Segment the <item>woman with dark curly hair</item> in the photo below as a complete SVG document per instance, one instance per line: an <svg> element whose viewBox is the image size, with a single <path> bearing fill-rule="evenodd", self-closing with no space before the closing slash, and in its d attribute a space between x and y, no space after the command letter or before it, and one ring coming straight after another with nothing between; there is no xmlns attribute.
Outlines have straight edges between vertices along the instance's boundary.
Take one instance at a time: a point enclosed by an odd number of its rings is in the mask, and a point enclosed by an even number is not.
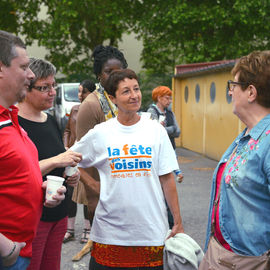
<svg viewBox="0 0 270 270"><path fill-rule="evenodd" d="M87 243L90 231L90 225L87 207L87 201L83 184L79 181L77 186L73 187L69 186L67 187L68 191L67 198L68 196L68 216L67 231L64 238L63 243L65 243L75 239L75 220L77 212L77 204L83 204L84 220L84 227L82 235L80 241L82 243ZM70 148L74 144L76 140L76 125L77 117L80 105L81 104L77 104L72 107L68 121L66 127L64 131L63 138L64 145L66 149ZM80 83L78 90L78 97L81 102L91 93L96 89L95 83L88 79L86 79Z"/></svg>
<svg viewBox="0 0 270 270"><path fill-rule="evenodd" d="M80 106L77 119L77 139L78 141L91 129L96 125L109 119L117 116L117 108L110 100L104 88L104 86L111 72L117 69L124 69L128 66L123 53L116 48L111 46L98 45L93 52L93 57L94 63L93 70L99 82L97 88L94 92L87 96L83 103ZM99 175L97 170L93 167L89 168L80 169L81 173L81 177L80 181L83 182L86 191L86 195L88 202L88 208L91 224L93 219L95 210L99 199ZM89 240L85 247L76 255L73 258L73 260L79 260L85 253L89 252L92 242Z"/></svg>
<svg viewBox="0 0 270 270"><path fill-rule="evenodd" d="M56 92L56 85L55 78L56 70L53 64L42 59L31 58L29 67L36 76L31 81L28 91L24 99L19 101L17 105L19 109L19 123L36 146L38 151L40 168L45 182L47 174L64 177L64 169L68 166L75 166L80 159L80 154L65 150L60 131L55 120L51 115L43 111L52 107ZM61 247L67 225L67 196L57 207L53 208L43 207L42 215L38 227L36 235L33 242L33 252L31 262L27 270L37 270L42 269L59 270L61 261ZM77 184L80 176L78 172L73 175L68 177L64 184L74 186Z"/></svg>

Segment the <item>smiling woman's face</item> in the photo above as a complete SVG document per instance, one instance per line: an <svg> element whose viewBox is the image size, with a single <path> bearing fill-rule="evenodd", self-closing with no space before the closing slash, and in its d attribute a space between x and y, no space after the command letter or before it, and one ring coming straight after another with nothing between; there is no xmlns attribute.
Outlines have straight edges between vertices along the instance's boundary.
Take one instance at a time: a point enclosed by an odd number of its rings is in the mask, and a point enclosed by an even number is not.
<svg viewBox="0 0 270 270"><path fill-rule="evenodd" d="M115 105L117 105L119 113L135 113L140 109L141 105L141 99L142 97L139 85L137 80L133 79L125 78L125 79L119 82L117 89L115 93L115 97L111 97Z"/></svg>

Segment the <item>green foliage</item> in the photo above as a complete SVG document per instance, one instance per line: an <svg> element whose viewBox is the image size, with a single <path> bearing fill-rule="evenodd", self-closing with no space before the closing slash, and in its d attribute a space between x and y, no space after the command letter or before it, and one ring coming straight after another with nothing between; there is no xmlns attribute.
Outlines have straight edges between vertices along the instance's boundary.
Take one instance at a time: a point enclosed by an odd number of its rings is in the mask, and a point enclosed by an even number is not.
<svg viewBox="0 0 270 270"><path fill-rule="evenodd" d="M57 78L57 83L75 82L81 82L86 79L90 79L91 80L95 83L97 83L97 79L95 77L93 73L71 73L73 74L65 75L67 76Z"/></svg>
<svg viewBox="0 0 270 270"><path fill-rule="evenodd" d="M37 40L39 45L46 47L48 53L45 57L49 60L56 66L59 71L67 75L77 74L82 73L91 76L92 70L91 54L94 47L100 44L106 44L116 46L121 38L123 33L128 31L128 26L125 19L127 14L125 8L131 0L78 0L74 1L62 0L24 0L16 1L12 4L5 2L1 3L1 11L15 10L17 18L8 21L15 23L13 29L0 21L0 28L13 32L22 34L26 34L26 44L32 44L33 40ZM47 12L44 14L40 13L41 7Z"/></svg>
<svg viewBox="0 0 270 270"><path fill-rule="evenodd" d="M233 1L229 0L206 0L202 1L194 0L144 0L135 2L137 13L142 15L135 25L134 29L143 41L144 47L142 54L145 69L155 72L173 72L174 64L201 62L228 59L234 59L246 54L254 50L263 50L269 48L270 42L270 1L266 0L256 1L258 0L237 0Z"/></svg>
<svg viewBox="0 0 270 270"><path fill-rule="evenodd" d="M270 41L270 0L264 0L170 0L82 0L1 0L0 5L0 28L9 31L25 35L27 44L31 44L34 40L38 40L39 45L45 46L48 51L47 59L53 62L60 71L69 76L75 76L79 74L91 75L92 71L91 52L97 44L108 44L116 46L121 39L123 33L133 31L137 32L137 37L143 41L144 48L141 55L143 66L149 74L173 74L175 65L179 64L237 58L254 50L260 50L269 49ZM46 14L40 14L41 7L46 10Z"/></svg>
<svg viewBox="0 0 270 270"><path fill-rule="evenodd" d="M148 109L149 105L153 103L152 96L152 90L156 87L160 85L164 85L169 87L170 89L171 87L171 79L172 75L170 74L160 74L154 73L156 74L150 73L152 72L141 71L138 75L140 86L140 88L142 92L142 104L141 109L142 111L146 111Z"/></svg>
<svg viewBox="0 0 270 270"><path fill-rule="evenodd" d="M17 30L19 26L18 23L18 19L15 10L15 1L3 0L4 1L0 1L0 23L1 29L5 30L5 31L17 33Z"/></svg>
<svg viewBox="0 0 270 270"><path fill-rule="evenodd" d="M79 0L75 1L57 0L47 0L42 3L48 7L47 18L41 21L42 22L37 30L38 39L40 44L46 47L49 51L48 59L61 69L60 71L68 75L81 72L89 75L92 71L91 54L94 47L107 41L108 44L116 46L118 41L121 40L122 33L127 29L126 23L122 20L124 13L123 9L118 9L120 1L98 0Z"/></svg>

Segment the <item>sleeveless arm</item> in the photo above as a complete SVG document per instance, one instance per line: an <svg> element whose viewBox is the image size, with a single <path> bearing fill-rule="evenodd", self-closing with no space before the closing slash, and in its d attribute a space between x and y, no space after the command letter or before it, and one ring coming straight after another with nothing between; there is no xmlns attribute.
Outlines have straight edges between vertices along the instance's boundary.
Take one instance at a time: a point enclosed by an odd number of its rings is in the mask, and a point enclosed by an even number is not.
<svg viewBox="0 0 270 270"><path fill-rule="evenodd" d="M79 141L90 129L94 128L94 126L100 123L105 121L105 118L99 102L95 94L91 93L83 102L80 107L78 112L76 129L77 137L77 141Z"/></svg>
<svg viewBox="0 0 270 270"><path fill-rule="evenodd" d="M73 119L74 110L76 105L72 107L68 121L63 134L63 142L66 149L71 146L69 144L69 143L71 139L72 134L71 133L71 122Z"/></svg>

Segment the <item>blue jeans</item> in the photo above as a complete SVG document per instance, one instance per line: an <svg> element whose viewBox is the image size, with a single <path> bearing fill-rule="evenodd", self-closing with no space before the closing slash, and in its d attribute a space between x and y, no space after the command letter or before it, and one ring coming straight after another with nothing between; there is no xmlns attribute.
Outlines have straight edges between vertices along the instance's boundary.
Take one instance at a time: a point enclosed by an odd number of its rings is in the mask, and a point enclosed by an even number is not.
<svg viewBox="0 0 270 270"><path fill-rule="evenodd" d="M30 263L30 258L22 257L19 256L17 259L16 263L11 266L6 267L4 266L3 265L3 270L26 270Z"/></svg>

